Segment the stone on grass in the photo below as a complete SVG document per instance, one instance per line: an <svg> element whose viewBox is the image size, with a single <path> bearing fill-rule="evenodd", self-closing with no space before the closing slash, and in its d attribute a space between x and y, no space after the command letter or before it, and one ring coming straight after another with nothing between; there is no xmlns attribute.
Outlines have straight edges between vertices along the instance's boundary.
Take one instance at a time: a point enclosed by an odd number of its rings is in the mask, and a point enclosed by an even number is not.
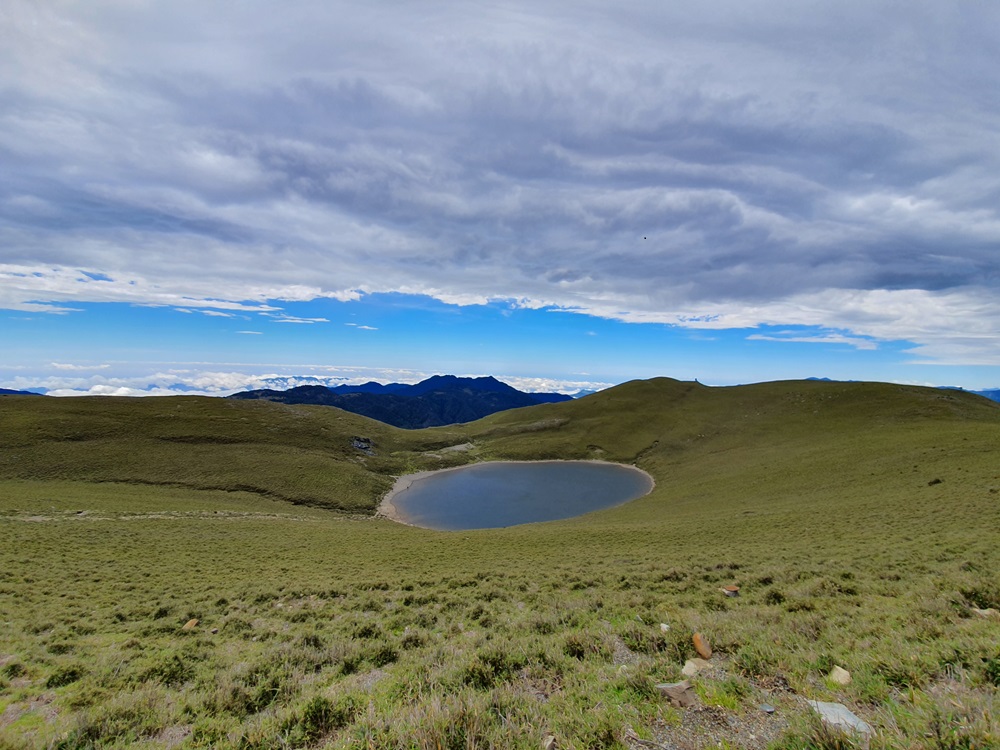
<svg viewBox="0 0 1000 750"><path fill-rule="evenodd" d="M731 597L739 597L740 586L730 585L720 589L726 596Z"/></svg>
<svg viewBox="0 0 1000 750"><path fill-rule="evenodd" d="M828 726L846 733L852 733L860 735L866 743L873 733L872 727L857 716L842 704L808 700L807 701L820 716L823 723Z"/></svg>
<svg viewBox="0 0 1000 750"><path fill-rule="evenodd" d="M674 705L681 708L691 707L697 705L697 699L691 683L687 680L675 683L668 683L655 685L657 689Z"/></svg>
<svg viewBox="0 0 1000 750"><path fill-rule="evenodd" d="M660 623L660 628L661 632L665 633L669 631L670 629L670 625L666 623Z"/></svg>
<svg viewBox="0 0 1000 750"><path fill-rule="evenodd" d="M712 655L712 651L706 639L699 633L695 633L692 639L695 650L702 659L710 659Z"/></svg>
<svg viewBox="0 0 1000 750"><path fill-rule="evenodd" d="M835 665L829 674L828 679L835 684L845 686L850 684L852 680L850 672L843 668Z"/></svg>
<svg viewBox="0 0 1000 750"><path fill-rule="evenodd" d="M702 670L710 666L709 662L700 658L687 660L682 669L682 674L686 677L692 677L698 674Z"/></svg>
<svg viewBox="0 0 1000 750"><path fill-rule="evenodd" d="M760 710L767 714L774 714L775 710L774 706L765 703L760 705Z"/></svg>
<svg viewBox="0 0 1000 750"><path fill-rule="evenodd" d="M542 746L544 750L554 750L557 746L556 741L556 737L553 735L548 735L544 740Z"/></svg>
<svg viewBox="0 0 1000 750"><path fill-rule="evenodd" d="M182 626L182 631L191 631L199 624L199 620L197 618L193 618Z"/></svg>

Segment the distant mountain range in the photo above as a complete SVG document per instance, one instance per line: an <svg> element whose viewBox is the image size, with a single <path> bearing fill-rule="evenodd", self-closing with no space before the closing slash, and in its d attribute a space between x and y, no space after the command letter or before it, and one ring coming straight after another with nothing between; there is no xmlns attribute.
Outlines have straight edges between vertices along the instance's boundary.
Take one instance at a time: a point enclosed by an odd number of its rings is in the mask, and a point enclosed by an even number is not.
<svg viewBox="0 0 1000 750"><path fill-rule="evenodd" d="M302 403L331 405L395 424L390 414L395 411L402 411L409 415L401 420L408 426L433 426L477 419L497 411L540 403L555 402L581 398L597 391L582 390L569 395L558 393L529 393L520 391L491 377L475 378L461 378L454 376L436 376L414 385L394 383L384 385L373 381L362 385L329 385L331 379L306 376L275 376L256 381L271 387L238 393L231 397L243 399L263 399L288 403ZM496 408L485 404L486 411L474 406L470 412L480 416L465 417L460 409L435 416L436 409L426 404L394 407L387 402L379 407L377 398L370 405L356 396L363 394L378 396L423 397L435 392L459 389L480 393L480 401L496 401ZM1000 388L969 390L956 386L941 386L942 389L963 391L979 395L993 401L1000 402ZM0 395L46 395L48 388L24 390L0 388ZM197 388L176 384L166 389L177 395L185 395ZM826 382L859 382L855 381L838 381L825 377L811 377L806 380ZM353 404L332 398L337 396L354 396ZM510 406L503 395L520 394L520 400L509 398ZM372 411L377 411L390 418L384 420ZM494 393L498 395L484 397L482 393ZM444 423L439 419L450 419Z"/></svg>
<svg viewBox="0 0 1000 750"><path fill-rule="evenodd" d="M332 387L317 385L305 385L282 391L269 389L252 390L233 394L228 398L246 400L258 399L290 404L307 404L332 406L402 428L415 429L474 421L500 411L527 406L573 400L571 396L557 393L529 393L518 390L492 377L468 378L445 375L432 377L415 384L383 384L371 382L360 385L343 385Z"/></svg>

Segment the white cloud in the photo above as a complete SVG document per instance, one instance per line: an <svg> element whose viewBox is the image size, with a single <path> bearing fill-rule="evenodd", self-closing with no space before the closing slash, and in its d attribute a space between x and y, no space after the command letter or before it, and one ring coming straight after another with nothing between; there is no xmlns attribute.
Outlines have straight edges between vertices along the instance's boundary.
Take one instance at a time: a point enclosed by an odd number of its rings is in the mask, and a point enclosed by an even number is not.
<svg viewBox="0 0 1000 750"><path fill-rule="evenodd" d="M313 318L309 318L293 316L284 314L273 316L273 322L278 323L305 324L326 323L331 322L326 318L321 317Z"/></svg>
<svg viewBox="0 0 1000 750"><path fill-rule="evenodd" d="M0 149L6 172L0 191L0 308L70 315L78 302L122 302L200 311L207 315L278 311L282 301L351 300L379 290L428 295L459 306L508 299L525 308L557 307L611 318L701 328L807 325L843 332L844 342L910 340L926 361L989 363L1000 346L1000 294L1000 108L995 93L1000 57L1000 6L911 2L902 16L890 5L852 0L833 6L759 0L693 7L661 2L614 3L501 3L482 8L450 1L426 7L302 3L283 8L278 24L270 7L252 1L222 10L210 3L131 4L107 0L54 6L10 0L0 34ZM304 324L329 321L278 315L273 321Z"/></svg>
<svg viewBox="0 0 1000 750"><path fill-rule="evenodd" d="M56 370L69 371L88 371L109 369L110 365L108 364L101 364L97 365L89 364L84 364L62 363L52 362L49 366Z"/></svg>
<svg viewBox="0 0 1000 750"><path fill-rule="evenodd" d="M177 395L177 393L168 389L153 388L147 389L132 388L123 386L96 385L85 389L57 389L48 391L47 395L57 397L90 396L116 396L120 397L159 396Z"/></svg>
<svg viewBox="0 0 1000 750"><path fill-rule="evenodd" d="M50 312L80 312L79 308L62 307L59 303L76 300L94 302L122 302L140 305L169 306L179 310L218 310L242 312L272 312L280 309L265 302L269 299L277 299L276 289L246 289L247 294L232 295L238 299L214 296L218 291L211 280L203 278L152 281L136 276L119 277L97 283L81 277L78 268L37 264L23 265L0 263L0 308ZM96 268L86 268L90 272L101 273ZM253 303L247 303L242 300L257 300Z"/></svg>
<svg viewBox="0 0 1000 750"><path fill-rule="evenodd" d="M602 390L616 384L604 381L582 380L569 380L553 378L503 376L498 379L519 390L532 393L559 393L572 394L583 390L594 391Z"/></svg>
<svg viewBox="0 0 1000 750"><path fill-rule="evenodd" d="M746 336L747 340L754 340L793 343L842 344L862 350L877 350L877 344L871 340L834 333L827 333L809 336L798 335L788 332L783 332L775 335L753 334Z"/></svg>
<svg viewBox="0 0 1000 750"><path fill-rule="evenodd" d="M190 363L183 366L178 366L126 376L87 375L58 373L34 377L19 375L0 384L7 388L42 390L53 396L108 395L125 396L198 395L213 396L226 396L239 391L266 388L284 390L301 385L321 385L360 384L372 381L387 383L393 382L416 383L434 374L409 370L344 366L302 365L292 371L268 370L272 365L241 365L241 370L206 369L211 363ZM500 376L500 380L526 392L553 392L574 393L580 390L598 390L614 385L608 382L513 376ZM485 373L467 373L462 377L483 377Z"/></svg>

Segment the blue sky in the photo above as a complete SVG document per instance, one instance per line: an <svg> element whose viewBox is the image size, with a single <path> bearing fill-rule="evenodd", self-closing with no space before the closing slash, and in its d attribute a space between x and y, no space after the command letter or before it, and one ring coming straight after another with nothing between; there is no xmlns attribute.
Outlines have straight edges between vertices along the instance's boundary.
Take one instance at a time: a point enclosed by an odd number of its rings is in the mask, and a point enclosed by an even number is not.
<svg viewBox="0 0 1000 750"><path fill-rule="evenodd" d="M354 301L323 300L288 304L279 312L227 312L105 303L84 303L71 315L46 315L9 312L0 317L17 360L5 359L0 375L7 387L38 388L64 395L86 393L134 395L179 392L222 394L249 387L288 387L317 379L331 384L371 380L414 382L434 373L493 374L524 389L574 391L599 388L631 379L664 375L718 385L783 378L829 377L843 379L896 380L931 383L980 382L984 375L975 367L944 368L955 381L941 380L941 366L915 363L905 342L877 342L847 334L802 327L763 326L750 329L694 329L656 323L628 323L549 308L528 310L508 303L458 306L415 295L376 294Z"/></svg>
<svg viewBox="0 0 1000 750"><path fill-rule="evenodd" d="M661 375L719 385L813 376L983 388L1000 386L1000 8L986 3L807 2L787 0L712 3L609 2L358 4L296 0L281 7L252 0L228 7L198 2L49 4L9 0L0 41L0 385L60 393L214 393L317 377L322 382L416 380L433 373L494 374L527 389L571 391Z"/></svg>

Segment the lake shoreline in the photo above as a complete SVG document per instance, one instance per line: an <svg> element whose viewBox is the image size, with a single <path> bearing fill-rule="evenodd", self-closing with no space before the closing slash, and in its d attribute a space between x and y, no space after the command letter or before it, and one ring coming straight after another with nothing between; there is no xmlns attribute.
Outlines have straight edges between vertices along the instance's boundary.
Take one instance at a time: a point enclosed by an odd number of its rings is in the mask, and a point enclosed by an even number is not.
<svg viewBox="0 0 1000 750"><path fill-rule="evenodd" d="M415 482L428 477L484 465L544 464L549 463L553 464L566 463L607 465L631 470L640 473L648 480L649 486L644 493L626 502L631 502L649 494L655 489L656 483L654 478L647 472L634 465L595 459L547 459L538 461L522 460L482 461L443 469L418 472L397 477L394 485L382 499L376 510L375 518L383 518L404 525L432 530L444 531L446 529L435 529L416 524L394 503L395 499L408 490Z"/></svg>

